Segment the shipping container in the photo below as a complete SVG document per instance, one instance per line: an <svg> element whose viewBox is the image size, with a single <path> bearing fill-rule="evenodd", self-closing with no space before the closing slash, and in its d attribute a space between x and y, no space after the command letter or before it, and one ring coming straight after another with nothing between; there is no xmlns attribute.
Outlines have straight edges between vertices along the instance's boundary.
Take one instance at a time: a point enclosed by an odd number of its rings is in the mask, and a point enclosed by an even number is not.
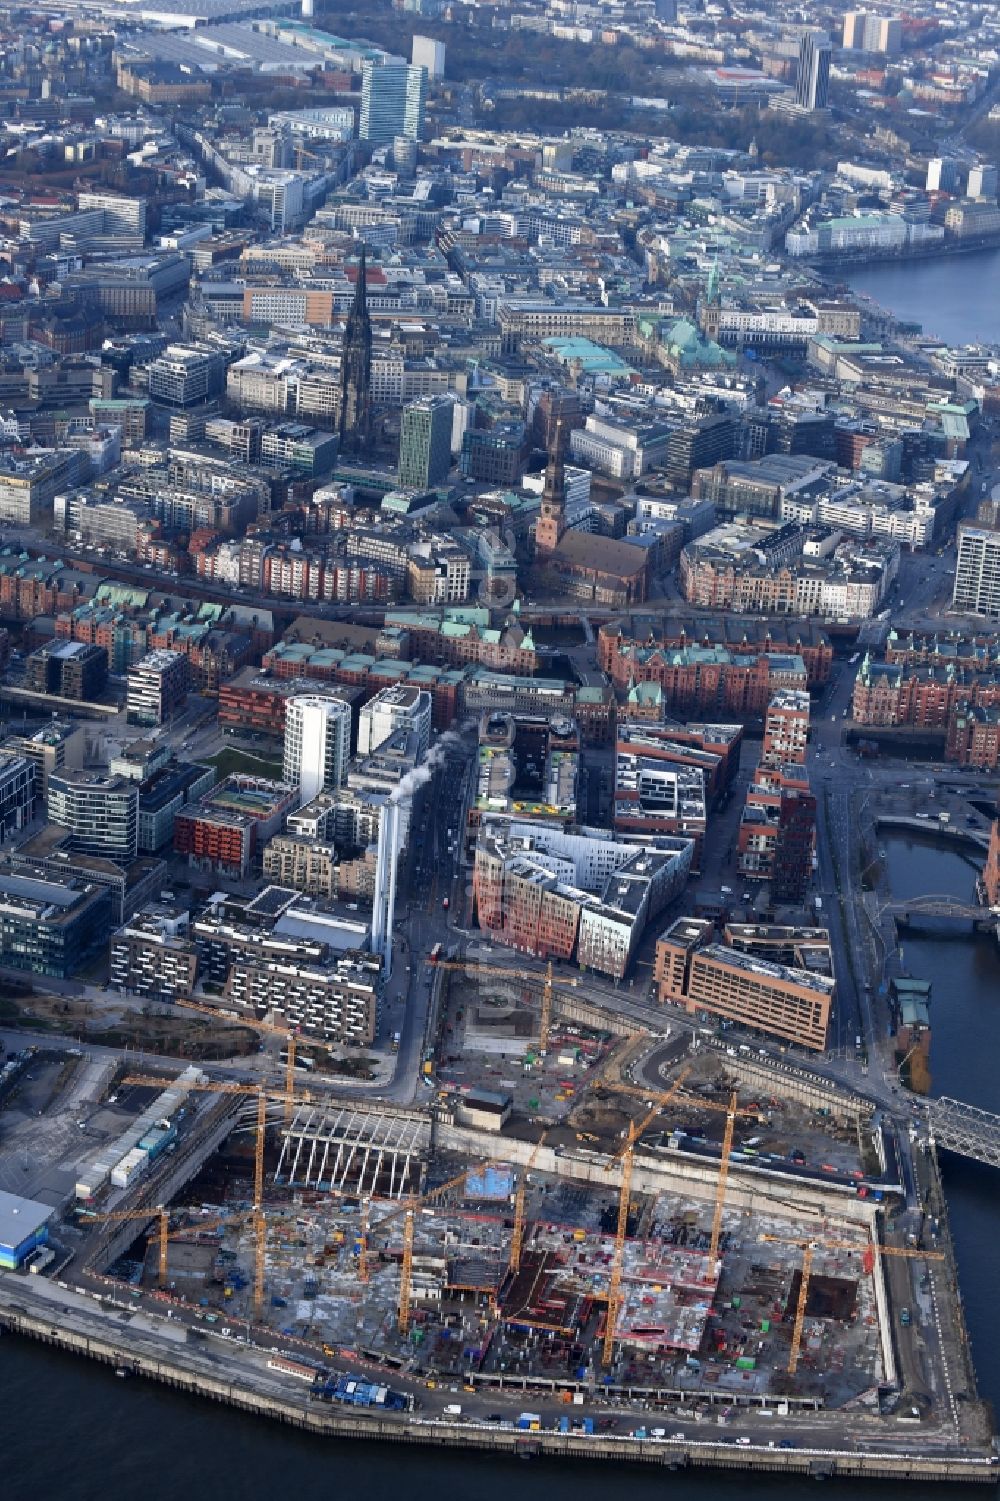
<svg viewBox="0 0 1000 1501"><path fill-rule="evenodd" d="M146 1153L136 1147L129 1151L111 1171L111 1182L113 1186L126 1188L148 1168L149 1159Z"/></svg>

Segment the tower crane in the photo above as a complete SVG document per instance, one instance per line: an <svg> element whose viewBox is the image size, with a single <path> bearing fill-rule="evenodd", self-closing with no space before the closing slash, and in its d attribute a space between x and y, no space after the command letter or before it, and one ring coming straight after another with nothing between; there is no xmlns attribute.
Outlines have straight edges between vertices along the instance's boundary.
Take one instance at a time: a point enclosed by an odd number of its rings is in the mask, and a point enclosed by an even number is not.
<svg viewBox="0 0 1000 1501"><path fill-rule="evenodd" d="M666 1095L632 1085L605 1082L602 1086L608 1091L648 1101L679 1101L700 1109L726 1112L726 1121L721 1152L709 1253L711 1260L717 1259L720 1240L735 1121L738 1115L752 1113L737 1111L737 1092L733 1092L726 1106L682 1092L680 1087L689 1071L686 1067Z"/></svg>
<svg viewBox="0 0 1000 1501"><path fill-rule="evenodd" d="M864 1271L870 1274L874 1265L875 1253L904 1258L928 1260L946 1260L944 1253L916 1248L896 1247L877 1243L873 1238L864 1246L820 1237L799 1239L763 1233L760 1240L799 1246L804 1250L800 1278L800 1285L792 1334L787 1373L795 1375L799 1359L806 1312L813 1257L817 1249L843 1250L862 1254Z"/></svg>
<svg viewBox="0 0 1000 1501"><path fill-rule="evenodd" d="M515 1276L519 1270L523 1243L525 1216L525 1206L528 1175L534 1166L548 1133L544 1131L532 1151L521 1175L516 1194L514 1221L509 1253L509 1270Z"/></svg>
<svg viewBox="0 0 1000 1501"><path fill-rule="evenodd" d="M450 1191L465 1184L471 1174L496 1165L509 1165L499 1159L489 1159L484 1162L470 1165L457 1175L423 1195L411 1195L392 1209L377 1222L380 1229L403 1214L405 1218L404 1224L398 1316L398 1330L404 1334L408 1332L410 1319L413 1247L416 1211L418 1207L435 1201ZM365 1273L360 1280L367 1280L367 1244L370 1204L370 1200L366 1202L363 1224L361 1259L365 1261Z"/></svg>
<svg viewBox="0 0 1000 1501"><path fill-rule="evenodd" d="M155 1218L158 1222L157 1240L158 1244L158 1283L161 1288L165 1285L167 1278L167 1258L169 1211L164 1205L107 1213L84 1212L86 1219L98 1222L126 1222L131 1220L149 1222Z"/></svg>
<svg viewBox="0 0 1000 1501"><path fill-rule="evenodd" d="M662 1093L654 1092L649 1110L639 1126L631 1121L625 1143L616 1156L621 1162L621 1181L615 1241L610 1272L602 1361L605 1366L609 1365L613 1355L614 1335L621 1298L624 1247L627 1229L635 1146L650 1123L661 1110L675 1098L689 1071L689 1066L682 1069L671 1089ZM630 1087L622 1092L633 1092ZM648 1092L644 1098L650 1099Z"/></svg>
<svg viewBox="0 0 1000 1501"><path fill-rule="evenodd" d="M257 1103L252 1219L255 1245L253 1295L253 1311L255 1317L259 1317L263 1303L266 1241L266 1230L263 1203L264 1163L266 1135L266 1112L269 1099L287 1103L288 1095L259 1085L208 1081L187 1086L193 1090L203 1092L254 1097ZM161 1078L139 1075L126 1077L124 1084L162 1089L165 1081Z"/></svg>
<svg viewBox="0 0 1000 1501"><path fill-rule="evenodd" d="M733 1091L727 1108L715 1202L709 1252L710 1260L715 1261L718 1255L730 1160L736 1115L737 1093Z"/></svg>
<svg viewBox="0 0 1000 1501"><path fill-rule="evenodd" d="M544 974L510 966L484 965L471 963L467 960L442 960L431 957L429 961L437 968L449 970L462 970L514 979L535 985L541 982L542 990L539 1038L539 1051L543 1054L548 1052L555 987L577 987L582 983L579 977L554 977L552 962L548 961Z"/></svg>
<svg viewBox="0 0 1000 1501"><path fill-rule="evenodd" d="M241 1026L266 1034L282 1038L286 1043L285 1104L285 1125L290 1124L294 1106L295 1064L297 1035L294 1029L278 1026L252 1015L245 1018L241 1015L236 1017L224 1016L220 1011L185 997L174 1002L178 1006L218 1020L232 1021L234 1025Z"/></svg>

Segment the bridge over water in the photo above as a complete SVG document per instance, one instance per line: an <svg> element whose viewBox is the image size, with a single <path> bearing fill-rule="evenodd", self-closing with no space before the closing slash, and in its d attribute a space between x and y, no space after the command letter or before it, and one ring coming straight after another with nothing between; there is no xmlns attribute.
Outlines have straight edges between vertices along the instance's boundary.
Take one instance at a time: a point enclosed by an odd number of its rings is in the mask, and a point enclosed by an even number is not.
<svg viewBox="0 0 1000 1501"><path fill-rule="evenodd" d="M930 1136L937 1146L988 1165L1000 1167L1000 1115L984 1110L949 1097L926 1100L920 1108L927 1121Z"/></svg>
<svg viewBox="0 0 1000 1501"><path fill-rule="evenodd" d="M906 918L912 916L955 918L983 924L1000 924L1000 908L993 908L977 903L959 900L948 894L930 894L903 899L892 900L880 905L877 910L878 918L885 914L895 917Z"/></svg>

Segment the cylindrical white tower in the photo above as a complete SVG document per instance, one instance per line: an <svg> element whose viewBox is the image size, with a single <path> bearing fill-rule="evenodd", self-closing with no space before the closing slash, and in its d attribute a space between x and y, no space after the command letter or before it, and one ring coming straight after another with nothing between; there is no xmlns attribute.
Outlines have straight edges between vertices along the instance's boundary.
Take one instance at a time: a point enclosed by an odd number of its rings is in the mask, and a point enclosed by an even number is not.
<svg viewBox="0 0 1000 1501"><path fill-rule="evenodd" d="M290 698L286 705L283 769L284 780L298 787L302 804L308 803L325 788L335 788L343 785L350 755L351 707L345 700L312 695Z"/></svg>

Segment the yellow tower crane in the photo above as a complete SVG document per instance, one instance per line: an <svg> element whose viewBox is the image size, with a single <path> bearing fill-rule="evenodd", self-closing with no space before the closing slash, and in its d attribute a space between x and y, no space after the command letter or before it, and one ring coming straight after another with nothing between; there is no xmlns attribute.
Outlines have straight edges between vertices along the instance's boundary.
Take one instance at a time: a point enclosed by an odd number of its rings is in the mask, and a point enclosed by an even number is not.
<svg viewBox="0 0 1000 1501"><path fill-rule="evenodd" d="M544 974L522 968L480 964L467 960L444 960L432 958L428 961L438 968L497 976L533 985L540 984L542 988L539 1035L539 1051L543 1054L548 1052L555 987L577 987L582 983L579 977L554 977L552 962L547 963Z"/></svg>
<svg viewBox="0 0 1000 1501"><path fill-rule="evenodd" d="M608 1299L602 1357L603 1365L609 1365L613 1356L614 1334L621 1300L624 1248L626 1238L634 1156L636 1144L650 1123L678 1094L690 1067L686 1066L679 1074L671 1088L665 1092L640 1092L627 1085L617 1092L640 1095L652 1104L638 1128L634 1121L630 1123L625 1143L616 1156L621 1162L621 1182L616 1233L609 1280Z"/></svg>
<svg viewBox="0 0 1000 1501"><path fill-rule="evenodd" d="M147 1224L155 1218L158 1222L158 1283L161 1288L165 1285L167 1278L167 1259L169 1210L163 1205L141 1209L104 1213L85 1212L85 1217L89 1220L107 1222L145 1221Z"/></svg>
<svg viewBox="0 0 1000 1501"><path fill-rule="evenodd" d="M681 1085L690 1069L684 1068L667 1095L659 1095L655 1092L638 1086L619 1083L605 1082L600 1086L607 1091L647 1101L659 1100L661 1104L670 1101L678 1101L699 1109L714 1111L725 1111L726 1115L716 1192L709 1255L714 1260L718 1255L735 1122L738 1115L750 1115L754 1112L742 1112L737 1109L737 1092L733 1092L726 1106L681 1091Z"/></svg>
<svg viewBox="0 0 1000 1501"><path fill-rule="evenodd" d="M514 1221L509 1253L509 1271L514 1275L519 1271L523 1241L525 1221L525 1206L528 1175L534 1166L548 1133L546 1130L535 1145L521 1174L515 1199L515 1208Z"/></svg>
<svg viewBox="0 0 1000 1501"><path fill-rule="evenodd" d="M799 1246L804 1250L800 1276L800 1285L792 1334L787 1373L794 1376L799 1361L813 1260L816 1249L846 1250L862 1255L867 1270L872 1271L875 1254L922 1260L946 1260L944 1253L914 1248L904 1248L880 1244L873 1239L865 1246L829 1239L824 1236L811 1238L793 1238L764 1233L761 1240Z"/></svg>
<svg viewBox="0 0 1000 1501"><path fill-rule="evenodd" d="M718 1177L709 1252L709 1256L712 1261L717 1260L722 1228L722 1223L736 1115L737 1095L735 1090L731 1095L727 1110Z"/></svg>
<svg viewBox="0 0 1000 1501"><path fill-rule="evenodd" d="M252 1214L255 1247L253 1293L253 1310L255 1318L259 1318L263 1303L265 1271L266 1231L263 1201L264 1163L266 1136L266 1112L268 1099L287 1103L287 1096L282 1092L258 1085L216 1082L206 1082L187 1085L190 1089L202 1092L256 1097L257 1105L254 1170L254 1188ZM153 1076L136 1075L125 1078L122 1082L128 1086L141 1086L163 1089L167 1081Z"/></svg>
<svg viewBox="0 0 1000 1501"><path fill-rule="evenodd" d="M484 1162L470 1165L459 1174L422 1196L412 1194L396 1205L377 1222L380 1230L403 1214L405 1216L398 1313L398 1326L401 1333L408 1333L410 1318L413 1247L416 1211L419 1206L433 1202L448 1192L464 1184L472 1173L497 1165L509 1165L499 1159L489 1159ZM365 1205L361 1243L361 1259L365 1261L365 1272L361 1280L367 1280L367 1242L370 1220L370 1199Z"/></svg>
<svg viewBox="0 0 1000 1501"><path fill-rule="evenodd" d="M279 1037L285 1041L286 1047L285 1100L285 1125L290 1124L294 1107L296 1043L297 1034L294 1030L265 1021L254 1016L228 1016L216 1009L186 997L173 1003L180 1007L218 1020L229 1021L235 1026L243 1026L265 1034Z"/></svg>

